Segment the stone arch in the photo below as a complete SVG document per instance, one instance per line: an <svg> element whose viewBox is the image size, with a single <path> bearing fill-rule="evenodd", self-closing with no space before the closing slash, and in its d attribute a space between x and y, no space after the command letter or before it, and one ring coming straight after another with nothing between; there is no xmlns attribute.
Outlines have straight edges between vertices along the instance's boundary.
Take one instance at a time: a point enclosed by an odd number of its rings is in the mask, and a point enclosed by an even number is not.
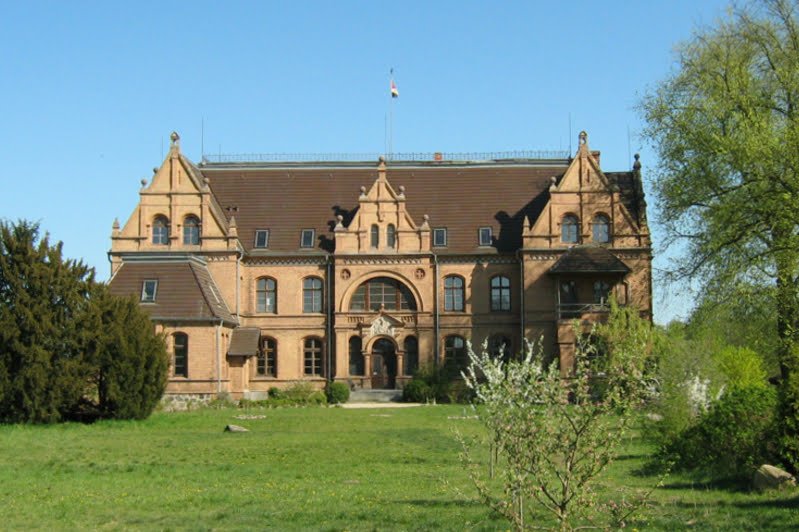
<svg viewBox="0 0 799 532"><path fill-rule="evenodd" d="M414 298L416 303L416 312L424 312L424 302L418 289L411 280L404 276L395 272L386 270L376 270L360 276L344 291L338 305L338 311L343 312L349 312L350 302L353 294L362 284L374 278L381 277L385 277L393 279L404 284Z"/></svg>

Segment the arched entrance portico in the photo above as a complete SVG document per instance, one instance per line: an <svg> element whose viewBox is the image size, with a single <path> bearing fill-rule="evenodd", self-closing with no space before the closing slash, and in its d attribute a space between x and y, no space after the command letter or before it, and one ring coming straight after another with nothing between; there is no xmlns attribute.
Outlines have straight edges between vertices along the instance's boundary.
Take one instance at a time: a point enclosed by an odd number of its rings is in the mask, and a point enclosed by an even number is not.
<svg viewBox="0 0 799 532"><path fill-rule="evenodd" d="M396 345L393 340L386 338L379 338L374 343L372 347L371 364L372 375L371 376L371 385L372 389L395 389L398 365L397 360L397 350Z"/></svg>

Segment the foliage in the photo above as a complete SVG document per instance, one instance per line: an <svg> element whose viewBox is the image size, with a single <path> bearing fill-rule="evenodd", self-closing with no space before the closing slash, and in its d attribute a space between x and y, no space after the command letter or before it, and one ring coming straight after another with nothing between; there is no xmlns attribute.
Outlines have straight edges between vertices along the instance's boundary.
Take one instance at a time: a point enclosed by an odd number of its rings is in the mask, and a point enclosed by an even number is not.
<svg viewBox="0 0 799 532"><path fill-rule="evenodd" d="M713 360L724 380L724 385L729 389L754 388L764 388L768 385L766 372L763 368L763 363L761 357L750 349L746 348L729 346L713 354Z"/></svg>
<svg viewBox="0 0 799 532"><path fill-rule="evenodd" d="M293 383L289 386L283 389L281 398L289 404L298 405L316 405L325 404L327 400L324 392L318 389L310 382L298 381Z"/></svg>
<svg viewBox="0 0 799 532"><path fill-rule="evenodd" d="M339 382L328 382L326 389L327 402L330 404L340 404L345 403L349 400L350 394L350 388L345 383Z"/></svg>
<svg viewBox="0 0 799 532"><path fill-rule="evenodd" d="M654 187L661 219L670 243L681 239L688 245L674 272L680 277L702 278L718 294L726 286L745 284L773 286L779 346L778 359L782 377L781 402L781 439L787 443L799 441L799 214L799 110L794 102L799 101L799 26L796 3L789 0L771 0L737 12L714 28L698 33L680 49L678 70L645 98L640 106L648 125L642 134L653 141L660 159ZM784 448L785 458L799 470L799 442Z"/></svg>
<svg viewBox="0 0 799 532"><path fill-rule="evenodd" d="M418 378L416 378L405 384L403 390L403 400L407 402L422 403L426 403L433 399L434 397L432 388L423 380Z"/></svg>
<svg viewBox="0 0 799 532"><path fill-rule="evenodd" d="M94 272L84 264L62 258L62 243L50 245L48 235L40 238L38 224L22 221L15 224L0 222L0 420L6 422L52 422L60 420L75 407L86 393L91 369L83 356L90 332L86 328L86 319L90 303L89 298Z"/></svg>
<svg viewBox="0 0 799 532"><path fill-rule="evenodd" d="M707 471L718 474L748 478L759 465L770 462L774 457L774 449L770 442L774 442L773 432L777 401L776 393L773 389L762 386L749 387L737 387L726 393L703 414L696 424L687 429L665 447L661 454L681 468Z"/></svg>
<svg viewBox="0 0 799 532"><path fill-rule="evenodd" d="M413 402L427 402L433 400L440 403L465 403L470 401L473 396L471 392L463 383L461 379L461 368L451 361L447 361L442 365L437 365L432 362L421 365L414 374L414 378L406 384L405 388L411 387L407 392L403 391L403 400Z"/></svg>
<svg viewBox="0 0 799 532"><path fill-rule="evenodd" d="M633 313L620 313L617 307L610 324L602 329L610 349L607 357L598 357L590 337L577 345L573 371L568 379L563 379L557 363L545 363L540 343L529 346L523 360L504 360L493 358L484 351L478 356L469 348L471 363L465 381L472 387L481 406L475 411L488 432L491 460L488 479L480 472L473 448L464 441L463 459L482 500L493 509L508 519L516 530L531 528L525 503L531 500L548 511L562 530L570 530L580 521L608 520L607 526L620 526L643 502L608 505L597 504L593 487L598 477L612 461L646 391L645 367L651 335L649 325ZM599 371L603 374L603 394L600 400L595 399L594 381ZM492 481L495 463L499 471L499 480Z"/></svg>

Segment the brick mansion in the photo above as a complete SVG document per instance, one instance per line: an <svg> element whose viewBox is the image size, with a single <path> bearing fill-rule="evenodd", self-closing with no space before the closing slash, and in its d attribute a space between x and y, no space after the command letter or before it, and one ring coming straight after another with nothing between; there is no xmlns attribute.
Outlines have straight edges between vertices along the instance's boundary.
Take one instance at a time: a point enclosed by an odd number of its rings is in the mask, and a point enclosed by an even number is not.
<svg viewBox="0 0 799 532"><path fill-rule="evenodd" d="M619 303L633 306L651 320L651 246L638 156L631 170L606 173L583 131L576 153L561 158L520 155L465 158L444 153L412 158L392 157L361 161L191 161L181 152L179 136L173 132L170 152L150 180L143 180L138 204L124 226L115 221L111 238L111 290L118 294L134 294L167 341L171 361L167 393L208 397L227 392L233 398L262 398L270 388L307 380L321 387L328 380L344 382L355 388L401 388L421 364L466 363L466 343L487 343L489 350L519 352L526 339L543 338L546 353L560 357L561 368L571 365L574 347L573 319L589 323L605 318L611 293Z"/></svg>

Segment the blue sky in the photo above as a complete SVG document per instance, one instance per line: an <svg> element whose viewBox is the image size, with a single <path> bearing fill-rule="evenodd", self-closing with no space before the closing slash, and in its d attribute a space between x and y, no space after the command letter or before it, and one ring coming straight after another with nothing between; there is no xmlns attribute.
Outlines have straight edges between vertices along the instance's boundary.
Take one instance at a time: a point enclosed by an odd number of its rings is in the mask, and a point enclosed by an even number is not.
<svg viewBox="0 0 799 532"><path fill-rule="evenodd" d="M588 130L590 147L601 150L604 170L628 170L631 153L641 152L645 171L657 161L637 133L642 126L634 106L644 92L674 67L674 45L725 14L727 2L712 0L572 2L340 1L320 2L6 2L0 5L0 218L36 220L64 246L66 254L96 267L99 279L107 279L111 224L116 216L124 224L138 200L139 181L160 164L172 130L180 132L184 153L199 162L203 120L205 153L356 153L384 151L389 69L393 67L400 95L394 106L393 148L395 152L492 151L575 148L578 131ZM675 289L668 293L656 282L656 319L662 323L687 311L692 297ZM659 254L657 265L666 266L666 254Z"/></svg>

